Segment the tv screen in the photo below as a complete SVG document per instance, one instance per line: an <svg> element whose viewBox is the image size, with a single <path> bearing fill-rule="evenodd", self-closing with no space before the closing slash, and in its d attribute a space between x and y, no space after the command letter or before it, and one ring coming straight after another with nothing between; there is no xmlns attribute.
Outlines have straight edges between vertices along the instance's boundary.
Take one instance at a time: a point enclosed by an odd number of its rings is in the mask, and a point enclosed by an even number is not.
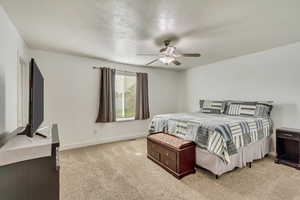
<svg viewBox="0 0 300 200"><path fill-rule="evenodd" d="M37 130L43 121L44 119L44 79L42 74L39 69L39 68L34 60L35 59L32 59L30 65L30 92L29 113L29 123L31 127L30 133L30 137L33 137L34 134Z"/></svg>
<svg viewBox="0 0 300 200"><path fill-rule="evenodd" d="M18 133L18 135L25 135L29 137L33 137L35 135L39 135L39 136L47 138L47 136L36 132L43 121L44 119L44 79L42 74L39 69L39 68L34 60L35 59L31 59L30 65L29 82L29 118L28 123L26 127L23 131Z"/></svg>

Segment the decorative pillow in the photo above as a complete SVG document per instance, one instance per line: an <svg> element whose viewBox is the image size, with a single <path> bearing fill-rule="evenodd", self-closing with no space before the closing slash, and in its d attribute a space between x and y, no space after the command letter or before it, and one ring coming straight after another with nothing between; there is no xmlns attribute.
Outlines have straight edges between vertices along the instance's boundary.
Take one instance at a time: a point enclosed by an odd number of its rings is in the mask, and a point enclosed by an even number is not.
<svg viewBox="0 0 300 200"><path fill-rule="evenodd" d="M224 112L226 103L224 101L220 101L204 100L200 100L200 108L201 112L205 113L220 114Z"/></svg>
<svg viewBox="0 0 300 200"><path fill-rule="evenodd" d="M256 112L254 116L259 117L266 117L270 116L271 112L273 107L272 102L257 102L257 107Z"/></svg>
<svg viewBox="0 0 300 200"><path fill-rule="evenodd" d="M235 116L241 115L254 116L256 112L256 108L257 108L255 103L249 102L246 102L242 103L230 103L228 104L227 113L229 115L237 115Z"/></svg>
<svg viewBox="0 0 300 200"><path fill-rule="evenodd" d="M272 105L273 102L271 101L261 101L251 102L235 101L230 100L228 103L225 113L229 115L240 115L260 117L267 117L269 116L273 106Z"/></svg>

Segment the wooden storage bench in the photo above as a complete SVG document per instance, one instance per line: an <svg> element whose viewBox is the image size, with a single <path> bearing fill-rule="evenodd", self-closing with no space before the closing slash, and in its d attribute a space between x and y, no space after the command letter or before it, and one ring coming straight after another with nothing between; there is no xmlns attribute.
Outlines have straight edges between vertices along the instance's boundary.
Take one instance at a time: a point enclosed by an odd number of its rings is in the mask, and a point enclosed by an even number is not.
<svg viewBox="0 0 300 200"><path fill-rule="evenodd" d="M164 133L158 133L147 136L147 157L155 162L179 179L186 175L191 173L195 173L195 145L193 142L184 140L175 136Z"/></svg>

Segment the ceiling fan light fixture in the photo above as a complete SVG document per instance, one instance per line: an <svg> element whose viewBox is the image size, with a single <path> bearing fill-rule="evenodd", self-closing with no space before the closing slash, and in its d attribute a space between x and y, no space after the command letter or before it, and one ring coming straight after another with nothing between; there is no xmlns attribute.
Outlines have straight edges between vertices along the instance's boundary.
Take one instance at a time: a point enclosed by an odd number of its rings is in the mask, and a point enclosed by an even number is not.
<svg viewBox="0 0 300 200"><path fill-rule="evenodd" d="M166 51L164 53L167 55L174 55L176 48L172 46L168 46L170 47L167 47Z"/></svg>
<svg viewBox="0 0 300 200"><path fill-rule="evenodd" d="M160 57L159 60L164 64L168 64L172 63L175 59L174 57L166 56L162 57Z"/></svg>

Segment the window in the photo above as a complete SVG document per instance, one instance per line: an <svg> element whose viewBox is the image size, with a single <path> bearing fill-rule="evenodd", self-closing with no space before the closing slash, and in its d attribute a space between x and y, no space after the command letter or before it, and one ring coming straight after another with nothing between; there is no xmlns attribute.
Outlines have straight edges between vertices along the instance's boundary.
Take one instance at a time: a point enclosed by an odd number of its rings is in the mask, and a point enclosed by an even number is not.
<svg viewBox="0 0 300 200"><path fill-rule="evenodd" d="M116 75L115 93L116 109L116 115L117 121L128 120L133 120L135 117L136 94L136 76L135 74L123 73L119 73L119 71Z"/></svg>

